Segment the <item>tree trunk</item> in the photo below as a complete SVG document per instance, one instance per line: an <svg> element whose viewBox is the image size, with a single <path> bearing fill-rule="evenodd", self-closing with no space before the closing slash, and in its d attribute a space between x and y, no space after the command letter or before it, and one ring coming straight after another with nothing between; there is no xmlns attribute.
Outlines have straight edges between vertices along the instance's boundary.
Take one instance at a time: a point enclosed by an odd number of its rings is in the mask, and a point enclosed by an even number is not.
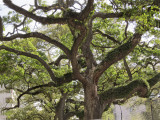
<svg viewBox="0 0 160 120"><path fill-rule="evenodd" d="M97 85L93 84L86 84L88 85L84 85L84 120L90 120L97 119L101 119L103 111L103 105L97 94Z"/></svg>
<svg viewBox="0 0 160 120"><path fill-rule="evenodd" d="M63 120L64 116L64 110L65 102L67 95L67 93L62 93L62 99L61 97L56 107L56 113L55 111L56 114L54 118L54 120Z"/></svg>

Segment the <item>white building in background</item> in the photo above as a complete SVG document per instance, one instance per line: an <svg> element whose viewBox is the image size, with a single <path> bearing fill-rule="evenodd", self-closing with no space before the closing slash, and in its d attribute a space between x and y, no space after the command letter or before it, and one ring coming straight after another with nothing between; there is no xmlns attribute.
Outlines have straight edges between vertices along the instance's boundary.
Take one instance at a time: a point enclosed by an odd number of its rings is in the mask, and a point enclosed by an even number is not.
<svg viewBox="0 0 160 120"><path fill-rule="evenodd" d="M124 105L115 105L114 112L115 120L144 120L143 113L144 112L146 112L146 106L143 104L140 105L135 107L135 109L133 109L129 106L126 106L126 104Z"/></svg>
<svg viewBox="0 0 160 120"><path fill-rule="evenodd" d="M120 105L115 105L114 108L114 112L115 120L146 120L143 115L143 113L147 111L146 104L145 106L144 102L140 101L138 102L139 97L136 96L131 98L124 104Z"/></svg>
<svg viewBox="0 0 160 120"><path fill-rule="evenodd" d="M1 110L3 109L1 108L8 107L12 107L11 101L13 97L13 91L11 90L6 90L4 87L0 86L0 120L7 120L6 116L5 115Z"/></svg>

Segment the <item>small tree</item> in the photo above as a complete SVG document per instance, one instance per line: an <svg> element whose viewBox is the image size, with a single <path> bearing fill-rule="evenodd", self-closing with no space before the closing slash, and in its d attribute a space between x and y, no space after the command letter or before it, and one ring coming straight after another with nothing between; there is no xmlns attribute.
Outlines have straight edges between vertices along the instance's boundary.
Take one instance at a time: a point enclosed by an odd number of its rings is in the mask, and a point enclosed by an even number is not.
<svg viewBox="0 0 160 120"><path fill-rule="evenodd" d="M158 30L160 26L159 15L159 9L160 5L158 0L133 0L112 0L108 1L102 0L84 0L83 3L75 0L59 0L50 5L46 5L45 0L34 0L34 5L28 10L16 5L10 0L3 0L5 5L15 11L12 15L11 11L8 16L0 19L0 34L1 44L0 48L1 52L1 67L0 65L1 78L6 86L10 83L11 86L14 87L14 82L19 81L22 92L17 99L17 104L13 108L19 107L21 97L26 94L36 95L35 91L41 92L44 87L59 87L65 84L70 84L71 81L78 80L82 85L81 87L84 91L84 120L99 119L102 117L102 113L108 109L112 103L116 103L123 102L133 96L148 97L152 87L160 81L160 74L158 73L159 55L159 37ZM52 25L54 24L67 27L68 32L64 33L58 33L58 38L56 34L44 33L37 31L32 31L28 26L32 20L43 25ZM46 53L43 48L47 49L51 47L48 46L54 46L60 55L55 62L50 63L50 60L54 60L54 55L50 55L50 59L46 57ZM32 38L36 38L45 41L39 49L30 48L32 44L28 45L24 43ZM4 34L5 23L13 23L13 32L8 34ZM25 74L25 70L28 70L28 79L31 75L29 82L28 87L21 85L23 82ZM65 67L65 72L58 71L55 69L64 67L63 64L59 65L63 62L69 62L67 70ZM148 42L144 35L154 35L154 39L150 42ZM129 31L128 27L130 24L134 24L133 31ZM55 51L49 51L53 54L56 54ZM21 39L25 42L21 45ZM146 40L142 41L140 40L144 37ZM54 29L56 26L50 26ZM52 65L58 66L56 68ZM10 66L11 64L16 66Z"/></svg>

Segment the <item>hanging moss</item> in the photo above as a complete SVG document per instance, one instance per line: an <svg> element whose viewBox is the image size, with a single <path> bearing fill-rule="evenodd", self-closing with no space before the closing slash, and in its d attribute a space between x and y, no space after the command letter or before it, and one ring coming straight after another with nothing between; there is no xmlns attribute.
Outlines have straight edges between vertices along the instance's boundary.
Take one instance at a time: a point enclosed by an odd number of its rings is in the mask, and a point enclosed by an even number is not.
<svg viewBox="0 0 160 120"><path fill-rule="evenodd" d="M134 95L135 94L136 94L141 97L148 97L148 96L150 92L150 87L149 83L145 80L136 80L134 81L133 81L130 83L126 85L113 88L110 89L102 93L101 96L103 100L107 100L108 99L114 101L112 100L121 99L128 98L130 95L130 97ZM142 89L138 90L140 89L138 88L142 88L143 89L144 87L144 90L147 89L147 93L142 93L144 92L140 90Z"/></svg>
<svg viewBox="0 0 160 120"><path fill-rule="evenodd" d="M106 55L105 60L111 60L119 55L121 55L122 51L124 54L124 51L128 52L129 48L130 50L132 46L132 43L130 39L129 41L120 46L116 48L111 51Z"/></svg>

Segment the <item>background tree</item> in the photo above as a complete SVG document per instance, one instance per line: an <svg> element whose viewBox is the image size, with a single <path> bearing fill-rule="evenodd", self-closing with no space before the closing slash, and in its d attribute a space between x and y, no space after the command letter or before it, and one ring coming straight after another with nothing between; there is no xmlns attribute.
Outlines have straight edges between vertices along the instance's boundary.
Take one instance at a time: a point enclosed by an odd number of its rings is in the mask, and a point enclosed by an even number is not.
<svg viewBox="0 0 160 120"><path fill-rule="evenodd" d="M158 72L159 60L159 36L158 31L159 27L159 2L156 0L134 0L114 0L106 1L90 0L81 2L68 0L65 1L59 0L51 5L47 5L44 0L34 0L34 5L30 5L31 9L26 9L15 4L10 0L3 0L5 5L15 11L8 16L0 19L0 34L1 44L0 48L1 52L1 80L3 84L14 87L13 81L19 81L19 86L23 91L17 98L17 104L13 108L19 107L22 96L28 94L36 95L41 92L44 87L50 87L57 88L76 80L80 82L84 91L84 114L83 118L86 120L93 119L98 119L102 117L102 113L108 109L112 103L122 103L131 97L136 95L142 97L148 97L153 86L159 82L160 76ZM39 31L34 31L27 26L33 21L40 23L43 25L51 25L55 24L61 26L65 26L68 30L68 32L59 34L59 36L48 33L43 33ZM41 49L36 49L30 44L24 42L34 38L38 38L45 42L41 47L45 46L45 49L50 46L54 46L60 55L52 65L49 61L53 59L53 54L50 58L46 57L46 52ZM5 23L13 23L13 32L6 34L4 33ZM31 84L29 83L28 87L22 86L26 69L27 69L29 81L34 82ZM68 61L69 64L67 68L59 64L64 61ZM150 43L144 36L149 36L152 35L154 36ZM59 65L58 68L64 68L58 71L53 66L56 62ZM132 24L132 32L127 28ZM55 55L55 51L50 51Z"/></svg>

